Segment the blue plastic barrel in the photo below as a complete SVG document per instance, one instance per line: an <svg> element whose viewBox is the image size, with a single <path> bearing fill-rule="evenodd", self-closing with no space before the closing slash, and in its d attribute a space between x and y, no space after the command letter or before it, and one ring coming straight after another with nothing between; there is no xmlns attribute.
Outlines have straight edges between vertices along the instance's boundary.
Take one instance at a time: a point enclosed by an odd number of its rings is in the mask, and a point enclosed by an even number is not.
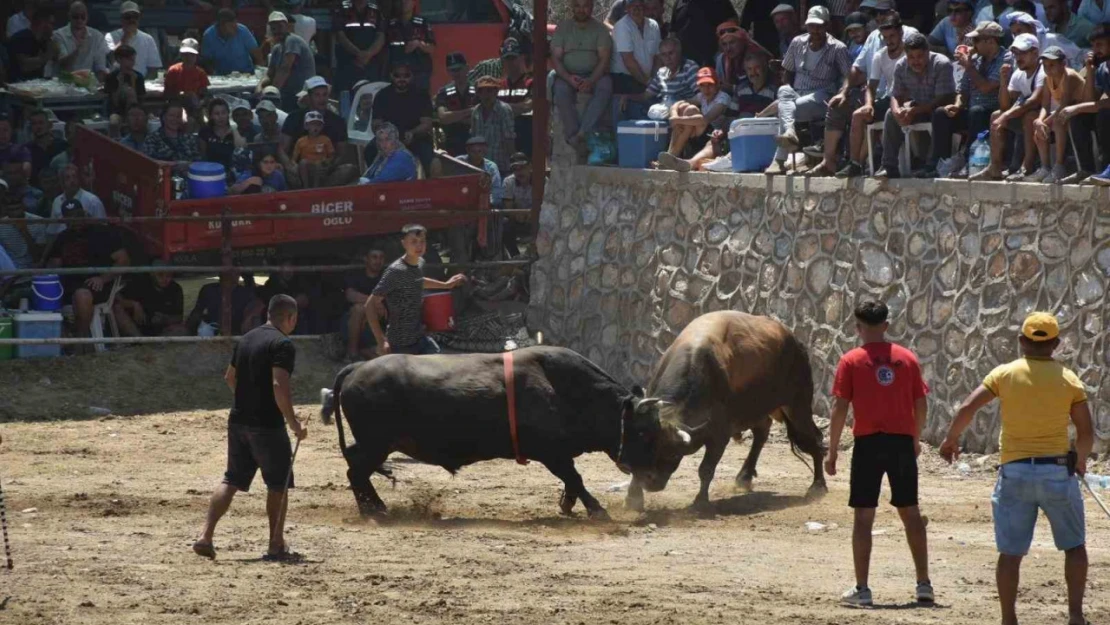
<svg viewBox="0 0 1110 625"><path fill-rule="evenodd" d="M194 162L189 166L188 177L189 198L194 199L221 197L226 195L227 190L225 169L222 164L211 162Z"/></svg>
<svg viewBox="0 0 1110 625"><path fill-rule="evenodd" d="M64 290L58 275L54 274L34 276L32 283L32 309L39 311L56 311L62 309Z"/></svg>

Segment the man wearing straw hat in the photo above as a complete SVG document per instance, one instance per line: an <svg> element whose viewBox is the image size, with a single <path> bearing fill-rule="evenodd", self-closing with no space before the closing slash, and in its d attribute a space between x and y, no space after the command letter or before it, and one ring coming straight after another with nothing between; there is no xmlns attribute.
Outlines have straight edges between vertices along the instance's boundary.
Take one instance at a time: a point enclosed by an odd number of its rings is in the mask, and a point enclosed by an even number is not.
<svg viewBox="0 0 1110 625"><path fill-rule="evenodd" d="M1001 404L1001 466L992 499L996 543L998 551L997 582L1003 625L1017 625L1016 606L1021 562L1031 545L1039 509L1048 517L1056 547L1065 553L1065 575L1069 607L1069 625L1084 625L1083 600L1088 568L1083 500L1076 474L1082 477L1086 471L1086 460L1093 448L1093 429L1084 385L1074 373L1052 357L1060 343L1058 322L1052 314L1035 311L1024 320L1019 338L1021 358L995 368L961 405L939 453L950 463L959 456L959 437L972 421L978 410L999 397ZM1076 427L1075 451L1069 451L1069 422Z"/></svg>

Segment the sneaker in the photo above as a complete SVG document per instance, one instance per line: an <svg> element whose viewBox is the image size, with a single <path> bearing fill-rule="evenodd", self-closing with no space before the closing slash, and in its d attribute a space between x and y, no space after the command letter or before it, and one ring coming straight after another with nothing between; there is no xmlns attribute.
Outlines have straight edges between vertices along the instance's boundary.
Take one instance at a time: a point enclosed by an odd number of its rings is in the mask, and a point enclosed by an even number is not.
<svg viewBox="0 0 1110 625"><path fill-rule="evenodd" d="M788 152L796 152L800 146L800 142L796 133L793 129L788 129L787 131L775 138L777 145Z"/></svg>
<svg viewBox="0 0 1110 625"><path fill-rule="evenodd" d="M1068 176L1059 181L1060 184L1081 184L1089 178L1092 175L1090 171L1080 170L1075 173Z"/></svg>
<svg viewBox="0 0 1110 625"><path fill-rule="evenodd" d="M969 176L969 181L996 181L1006 179L1003 175L994 173L989 167Z"/></svg>
<svg viewBox="0 0 1110 625"><path fill-rule="evenodd" d="M855 162L850 162L847 166L843 168L836 173L836 178L848 178L863 176L863 167Z"/></svg>
<svg viewBox="0 0 1110 625"><path fill-rule="evenodd" d="M1019 169L1009 173L1005 177L1005 181L1010 182L1021 182L1025 180L1026 174L1024 170L1019 168Z"/></svg>
<svg viewBox="0 0 1110 625"><path fill-rule="evenodd" d="M1041 182L1046 182L1046 180L1052 176L1052 171L1043 166L1032 173L1024 176L1021 180L1023 182L1032 182L1036 183Z"/></svg>
<svg viewBox="0 0 1110 625"><path fill-rule="evenodd" d="M1067 171L1063 164L1056 164L1051 170L1050 174L1044 178L1043 182L1047 184L1060 184L1063 179L1067 177Z"/></svg>
<svg viewBox="0 0 1110 625"><path fill-rule="evenodd" d="M818 142L817 144L810 146L805 147L802 151L808 156L819 158L823 158L824 154L824 147L823 142Z"/></svg>
<svg viewBox="0 0 1110 625"><path fill-rule="evenodd" d="M920 603L932 603L935 601L934 592L930 582L928 581L916 583L916 600Z"/></svg>
<svg viewBox="0 0 1110 625"><path fill-rule="evenodd" d="M869 607L873 605L872 594L871 590L865 587L861 588L856 585L841 594L840 601L842 605L857 607Z"/></svg>
<svg viewBox="0 0 1110 625"><path fill-rule="evenodd" d="M913 172L913 177L919 179L932 179L938 177L938 173L936 168L926 167Z"/></svg>
<svg viewBox="0 0 1110 625"><path fill-rule="evenodd" d="M951 173L949 176L950 179L964 179L968 178L969 173L967 167L964 167L960 169Z"/></svg>
<svg viewBox="0 0 1110 625"><path fill-rule="evenodd" d="M875 173L873 177L879 179L897 179L901 178L900 172L896 169L882 168L877 172Z"/></svg>

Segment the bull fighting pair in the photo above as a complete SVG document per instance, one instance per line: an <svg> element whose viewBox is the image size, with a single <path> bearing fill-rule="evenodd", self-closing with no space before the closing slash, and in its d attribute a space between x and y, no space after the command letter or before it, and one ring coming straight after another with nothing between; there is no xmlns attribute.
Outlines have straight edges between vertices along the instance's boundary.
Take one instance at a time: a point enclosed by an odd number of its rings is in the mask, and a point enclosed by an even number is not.
<svg viewBox="0 0 1110 625"><path fill-rule="evenodd" d="M785 423L791 446L814 457L813 493L826 490L822 468L834 476L849 405L855 417L849 503L855 510L853 541L856 584L841 597L845 604L868 607L873 602L868 580L872 528L883 476L888 476L893 503L903 520L917 575L916 598L923 603L935 600L928 570L925 522L918 509L917 458L926 417L926 386L916 357L909 350L886 341L888 309L882 302L863 302L854 312L862 346L844 354L835 375L829 449L823 468L821 435L812 418L813 387L808 352L783 325L769 319L733 312L710 313L692 321L664 355L647 389L628 389L584 357L562 348L541 347L518 350L514 355L484 354L444 357L389 357L344 368L322 410L326 421L334 413L351 484L361 513L375 515L386 508L368 479L394 450L453 472L467 464L493 458L537 459L565 483L560 510L569 514L580 499L592 518L607 516L598 501L586 491L572 459L585 452L602 451L633 477L625 503L634 510L643 508L643 489L661 491L685 455L706 447L699 473L701 484L693 508L709 509L708 488L729 439L751 429L753 445L736 481L742 489L750 489L759 455L770 431L772 414ZM1083 387L1074 374L1051 358L1060 341L1056 318L1037 312L1024 321L1019 339L1023 357L995 369L962 405L940 452L949 462L959 455L958 439L978 410L998 396L1002 404L1002 469L992 498L998 550L998 585L1004 625L1014 625L1019 565L1031 542L1038 508L1049 517L1057 547L1065 551L1071 625L1085 624L1082 607L1087 568L1082 500L1074 474L1081 474L1092 446L1093 432ZM292 414L286 383L292 368L289 340L268 330L255 367L273 366L278 412ZM271 515L271 558L287 554L281 532L285 501L278 497ZM212 529L228 503L215 497L204 533L193 549L212 558ZM229 428L229 445L252 455L270 449ZM285 333L296 304L270 302L280 335ZM1077 429L1076 453L1068 454L1068 418ZM342 420L345 411L357 443L346 446ZM292 485L290 469L286 481L268 487L283 494ZM285 419L300 439L305 433L296 419ZM265 452L250 466L266 466Z"/></svg>

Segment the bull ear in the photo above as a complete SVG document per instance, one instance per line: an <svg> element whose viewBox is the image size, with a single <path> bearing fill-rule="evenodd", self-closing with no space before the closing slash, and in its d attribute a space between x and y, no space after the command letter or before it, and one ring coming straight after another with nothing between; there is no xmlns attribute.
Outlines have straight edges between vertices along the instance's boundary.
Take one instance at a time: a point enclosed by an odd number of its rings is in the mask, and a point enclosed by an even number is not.
<svg viewBox="0 0 1110 625"><path fill-rule="evenodd" d="M632 385L631 391L633 396L641 399L645 397L645 393L643 388L639 385Z"/></svg>

